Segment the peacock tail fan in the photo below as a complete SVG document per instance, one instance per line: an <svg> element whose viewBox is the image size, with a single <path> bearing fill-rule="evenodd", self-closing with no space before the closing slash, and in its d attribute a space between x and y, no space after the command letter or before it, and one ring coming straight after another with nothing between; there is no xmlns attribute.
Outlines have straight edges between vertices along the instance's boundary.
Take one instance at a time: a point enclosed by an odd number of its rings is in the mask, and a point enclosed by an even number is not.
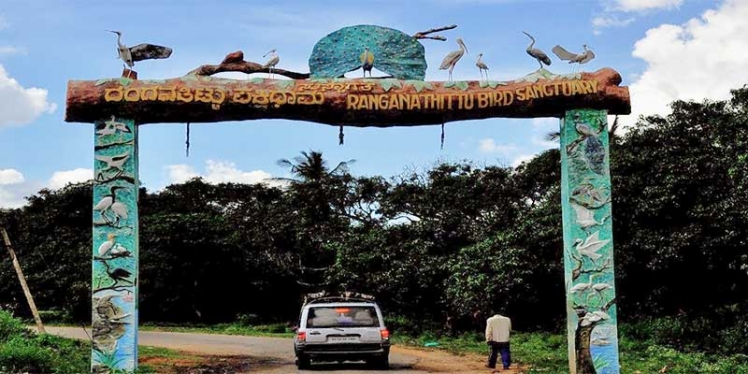
<svg viewBox="0 0 748 374"><path fill-rule="evenodd" d="M425 47L414 37L392 28L370 25L357 25L342 28L327 35L316 43L309 59L311 78L320 79L340 78L349 72L361 68L362 64L360 58L366 47L374 56L373 66L378 70L390 75L394 78L404 80L424 80L427 67L425 56Z"/></svg>
<svg viewBox="0 0 748 374"><path fill-rule="evenodd" d="M585 157L591 170L599 175L603 175L604 172L605 150L601 140L593 136L589 136L585 141Z"/></svg>

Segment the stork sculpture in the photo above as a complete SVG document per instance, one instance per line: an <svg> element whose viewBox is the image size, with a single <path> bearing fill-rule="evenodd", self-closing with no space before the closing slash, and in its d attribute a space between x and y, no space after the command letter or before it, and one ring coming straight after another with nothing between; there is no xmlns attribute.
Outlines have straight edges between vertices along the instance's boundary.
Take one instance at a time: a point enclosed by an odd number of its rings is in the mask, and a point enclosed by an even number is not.
<svg viewBox="0 0 748 374"><path fill-rule="evenodd" d="M478 68L481 75L481 78L483 78L483 74L485 71L485 78L487 82L488 80L488 71L489 69L487 65L482 61L483 53L479 53L477 57L475 64Z"/></svg>
<svg viewBox="0 0 748 374"><path fill-rule="evenodd" d="M534 47L535 42L536 42L534 37L528 33L523 31L524 34L528 36L531 40L531 44L526 49L527 54L534 58L539 64L541 69L543 68L543 64L550 66L551 64L551 60L546 53L539 49Z"/></svg>
<svg viewBox="0 0 748 374"><path fill-rule="evenodd" d="M276 65L279 63L280 59L276 52L276 49L272 49L262 57L266 57L269 55L271 56L263 66L263 68L268 69L270 76L271 80L273 78Z"/></svg>
<svg viewBox="0 0 748 374"><path fill-rule="evenodd" d="M129 77L132 72L134 62L151 59L165 59L171 56L172 50L171 48L162 46L144 43L132 47L128 47L121 42L122 33L119 31L105 30L117 34L117 43L118 57L123 60L124 64L123 66L128 70L127 77Z"/></svg>
<svg viewBox="0 0 748 374"><path fill-rule="evenodd" d="M449 81L452 81L452 73L455 66L457 62L461 59L464 54L468 52L466 46L461 38L457 38L456 41L460 48L459 50L453 51L448 54L443 60L440 66L439 70L449 70Z"/></svg>
<svg viewBox="0 0 748 374"><path fill-rule="evenodd" d="M568 51L559 45L556 45L551 51L562 60L568 60L570 64L576 63L580 66L590 61L595 58L595 54L592 50L588 49L588 45L584 44L583 47L584 52L580 54L573 53Z"/></svg>

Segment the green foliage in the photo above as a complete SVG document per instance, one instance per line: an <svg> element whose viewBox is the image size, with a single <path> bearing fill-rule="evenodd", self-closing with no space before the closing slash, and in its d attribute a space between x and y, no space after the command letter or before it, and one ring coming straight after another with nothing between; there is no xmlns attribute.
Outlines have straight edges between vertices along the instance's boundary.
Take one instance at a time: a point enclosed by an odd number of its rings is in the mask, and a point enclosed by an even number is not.
<svg viewBox="0 0 748 374"><path fill-rule="evenodd" d="M43 373L52 372L53 368L53 359L52 354L48 350L42 349L32 341L19 336L17 336L0 345L0 372L11 372L15 373L28 372L36 372Z"/></svg>
<svg viewBox="0 0 748 374"><path fill-rule="evenodd" d="M0 309L0 343L5 342L15 337L21 336L22 337L30 334L21 321L15 318L9 313Z"/></svg>
<svg viewBox="0 0 748 374"><path fill-rule="evenodd" d="M89 371L90 346L81 342L45 334L37 335L26 329L20 320L13 318L6 312L0 310L0 373L19 373L23 372L38 373L48 373L71 374Z"/></svg>

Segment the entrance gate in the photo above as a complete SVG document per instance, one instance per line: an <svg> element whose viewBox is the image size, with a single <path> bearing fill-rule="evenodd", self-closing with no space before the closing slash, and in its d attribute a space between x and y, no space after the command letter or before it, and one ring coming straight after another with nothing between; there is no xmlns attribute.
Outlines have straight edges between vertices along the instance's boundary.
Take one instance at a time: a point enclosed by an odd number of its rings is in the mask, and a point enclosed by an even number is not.
<svg viewBox="0 0 748 374"><path fill-rule="evenodd" d="M429 82L423 80L426 66L420 39L428 38L422 33L411 36L383 27L362 25L341 29L318 42L310 59L310 74L297 73L245 61L241 52L230 53L220 65L205 65L179 78L159 80L137 80L137 73L126 68L122 78L68 82L65 121L94 123L95 181L93 194L92 321L93 337L92 372L134 371L137 367L138 321L138 127L150 123L189 123L281 118L339 126L342 144L344 127L436 125L454 121L503 117L511 118L560 117L561 145L563 235L570 374L619 373L616 302L614 276L607 114L630 114L629 88L620 86L621 76L610 68L559 76L542 68L529 75L512 81L461 81ZM373 66L393 76L388 78L341 79L347 71ZM216 72L271 73L270 78L239 80L211 77ZM387 61L391 54L407 53L406 59ZM353 59L340 52L360 46ZM407 66L397 66L396 61L408 62ZM272 79L277 74L291 79ZM369 40L364 49L361 40Z"/></svg>

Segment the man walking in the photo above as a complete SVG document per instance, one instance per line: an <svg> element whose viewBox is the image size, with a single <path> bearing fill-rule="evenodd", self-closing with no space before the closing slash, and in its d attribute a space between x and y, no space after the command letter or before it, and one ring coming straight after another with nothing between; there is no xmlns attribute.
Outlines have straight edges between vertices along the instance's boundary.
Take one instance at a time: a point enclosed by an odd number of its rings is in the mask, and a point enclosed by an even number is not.
<svg viewBox="0 0 748 374"><path fill-rule="evenodd" d="M488 360L486 365L488 368L495 369L498 355L500 353L504 370L509 369L511 364L510 343L511 321L508 317L496 314L487 319L485 333L486 341L490 348Z"/></svg>

